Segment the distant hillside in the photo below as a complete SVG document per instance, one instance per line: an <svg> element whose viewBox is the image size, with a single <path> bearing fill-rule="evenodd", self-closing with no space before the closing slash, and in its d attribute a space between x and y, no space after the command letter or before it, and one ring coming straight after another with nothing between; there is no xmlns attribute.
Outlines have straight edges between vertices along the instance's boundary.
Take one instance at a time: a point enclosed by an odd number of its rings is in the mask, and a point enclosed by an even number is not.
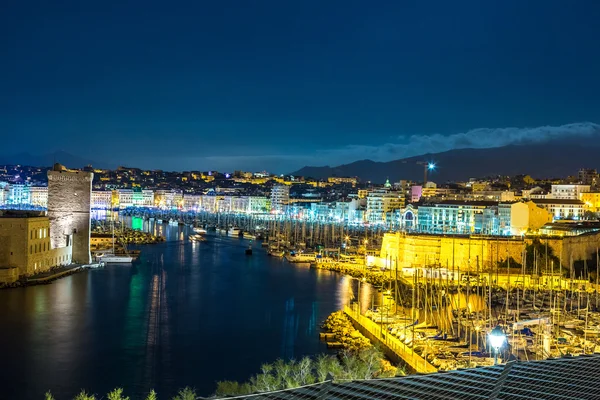
<svg viewBox="0 0 600 400"><path fill-rule="evenodd" d="M575 144L556 143L513 145L498 148L476 149L459 149L440 153L424 155L386 162L376 162L369 160L362 160L335 167L316 167L308 166L292 173L292 175L319 178L325 178L329 176L358 176L361 180L382 183L388 178L392 181L403 179L423 181L423 167L416 162L429 161L436 163L436 169L428 175L428 180L439 183L496 175L509 175L528 174L535 178L552 177L563 177L576 174L580 168L600 168L600 145L595 143Z"/></svg>
<svg viewBox="0 0 600 400"><path fill-rule="evenodd" d="M78 157L63 151L56 152L42 155L32 155L28 153L23 153L11 155L0 155L0 165L23 165L41 167L50 167L57 162L64 165L69 168L81 168L87 165L92 165L98 168L115 168L115 166L108 164Z"/></svg>

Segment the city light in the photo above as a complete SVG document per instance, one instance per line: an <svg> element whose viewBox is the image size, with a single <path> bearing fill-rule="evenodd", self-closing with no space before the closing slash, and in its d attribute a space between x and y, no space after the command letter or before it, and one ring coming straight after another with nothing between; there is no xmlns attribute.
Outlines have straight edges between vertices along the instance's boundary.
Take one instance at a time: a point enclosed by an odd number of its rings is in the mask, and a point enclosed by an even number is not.
<svg viewBox="0 0 600 400"><path fill-rule="evenodd" d="M428 165L428 169L431 170L435 169L436 165L433 163L429 163Z"/></svg>
<svg viewBox="0 0 600 400"><path fill-rule="evenodd" d="M490 344L494 349L494 364L497 364L497 359L500 349L504 344L506 340L506 336L501 327L497 325L489 334L488 336Z"/></svg>

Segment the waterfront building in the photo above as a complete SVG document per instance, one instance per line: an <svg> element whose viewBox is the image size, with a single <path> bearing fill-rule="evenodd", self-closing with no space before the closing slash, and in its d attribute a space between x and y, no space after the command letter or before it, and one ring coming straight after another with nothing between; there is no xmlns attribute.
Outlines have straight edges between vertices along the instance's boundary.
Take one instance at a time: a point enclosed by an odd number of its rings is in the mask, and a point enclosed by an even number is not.
<svg viewBox="0 0 600 400"><path fill-rule="evenodd" d="M217 206L218 202L217 201L217 196L213 194L212 195L208 194L209 195L203 195L202 198L201 204L202 210L211 213L216 213L218 209Z"/></svg>
<svg viewBox="0 0 600 400"><path fill-rule="evenodd" d="M134 196L134 191L131 189L119 189L115 192L117 192L117 198L118 198L117 202L119 208L122 209L134 206L133 198Z"/></svg>
<svg viewBox="0 0 600 400"><path fill-rule="evenodd" d="M391 211L401 209L404 205L404 196L401 192L393 191L386 189L377 189L370 192L367 196L366 209L367 219L370 223L377 224L382 224L386 222L386 215Z"/></svg>
<svg viewBox="0 0 600 400"><path fill-rule="evenodd" d="M51 247L50 226L50 220L43 212L7 211L0 215L0 282L14 282L21 276L28 276L43 272L57 265L65 265L71 263L71 246Z"/></svg>
<svg viewBox="0 0 600 400"><path fill-rule="evenodd" d="M532 200L536 205L549 211L551 214L554 220L567 219L580 219L583 217L584 209L584 204L582 201L575 199L560 199L550 198L540 199L534 198Z"/></svg>
<svg viewBox="0 0 600 400"><path fill-rule="evenodd" d="M50 244L52 249L62 248L72 246L72 262L86 264L91 262L90 245L90 236L91 226L90 221L91 199L91 189L93 177L93 173L80 171L70 171L60 164L55 164L52 170L48 171L48 216L50 223Z"/></svg>
<svg viewBox="0 0 600 400"><path fill-rule="evenodd" d="M30 191L28 186L20 184L12 184L8 186L9 190L7 204L10 205L19 207L20 206L26 206L31 204Z"/></svg>
<svg viewBox="0 0 600 400"><path fill-rule="evenodd" d="M439 203L420 205L418 208L417 228L419 232L426 233L442 233L465 234L477 233L478 234L493 234L497 232L497 202L493 202L477 201L479 202L455 201L448 200Z"/></svg>
<svg viewBox="0 0 600 400"><path fill-rule="evenodd" d="M262 196L248 196L248 213L267 213L270 209L270 203L266 197Z"/></svg>
<svg viewBox="0 0 600 400"><path fill-rule="evenodd" d="M231 211L235 213L247 213L249 209L249 197L247 196L236 196L231 198Z"/></svg>
<svg viewBox="0 0 600 400"><path fill-rule="evenodd" d="M154 203L155 207L162 209L174 209L183 207L183 192L179 190L167 190L161 189L154 192Z"/></svg>
<svg viewBox="0 0 600 400"><path fill-rule="evenodd" d="M8 192L7 184L3 182L0 182L0 207L4 206L7 204Z"/></svg>
<svg viewBox="0 0 600 400"><path fill-rule="evenodd" d="M91 194L91 209L99 209L106 210L112 208L112 200L113 196L112 191L94 190Z"/></svg>
<svg viewBox="0 0 600 400"><path fill-rule="evenodd" d="M30 195L30 205L37 207L47 208L48 202L48 187L29 187Z"/></svg>
<svg viewBox="0 0 600 400"><path fill-rule="evenodd" d="M539 230L543 226L552 221L552 216L548 210L538 206L532 201L523 202L503 203L498 205L498 218L499 230L493 234L506 235L521 235Z"/></svg>
<svg viewBox="0 0 600 400"><path fill-rule="evenodd" d="M567 185L552 185L551 190L550 197L553 199L569 199L576 200L580 199L580 195L585 192L589 192L591 188L590 185L569 184Z"/></svg>
<svg viewBox="0 0 600 400"><path fill-rule="evenodd" d="M583 208L584 208L584 212L587 211L595 213L600 213L600 192L585 192L580 194L580 200L584 203Z"/></svg>
<svg viewBox="0 0 600 400"><path fill-rule="evenodd" d="M150 207L154 207L154 191L145 189L144 190L138 189L133 189L132 202L134 207L144 207L148 208Z"/></svg>
<svg viewBox="0 0 600 400"><path fill-rule="evenodd" d="M217 212L224 213L228 213L232 211L232 197L230 196L216 196L216 202Z"/></svg>
<svg viewBox="0 0 600 400"><path fill-rule="evenodd" d="M184 194L183 201L183 210L186 211L197 211L201 210L202 204L202 197L201 195L193 194Z"/></svg>
<svg viewBox="0 0 600 400"><path fill-rule="evenodd" d="M284 212L286 207L289 202L289 194L290 190L289 186L285 185L274 185L271 191L271 211L280 212Z"/></svg>

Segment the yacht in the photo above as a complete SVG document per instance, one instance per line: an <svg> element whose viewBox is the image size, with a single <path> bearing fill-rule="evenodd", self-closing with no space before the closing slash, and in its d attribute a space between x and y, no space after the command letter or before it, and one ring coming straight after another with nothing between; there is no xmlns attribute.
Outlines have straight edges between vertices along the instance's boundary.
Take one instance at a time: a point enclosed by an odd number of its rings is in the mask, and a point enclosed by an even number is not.
<svg viewBox="0 0 600 400"><path fill-rule="evenodd" d="M178 226L179 224L179 222L178 221L174 219L170 219L169 221L169 225L174 226Z"/></svg>
<svg viewBox="0 0 600 400"><path fill-rule="evenodd" d="M290 252L289 254L285 255L286 260L293 263L309 263L317 260L317 255L314 253L302 253Z"/></svg>
<svg viewBox="0 0 600 400"><path fill-rule="evenodd" d="M243 234L243 238L246 239L255 240L256 238L256 236L248 232L244 232Z"/></svg>
<svg viewBox="0 0 600 400"><path fill-rule="evenodd" d="M202 235L207 233L207 230L206 230L202 228L196 227L197 228L193 228L193 231L197 234L198 234Z"/></svg>
<svg viewBox="0 0 600 400"><path fill-rule="evenodd" d="M227 231L227 235L231 237L239 237L241 232L239 228L231 228Z"/></svg>

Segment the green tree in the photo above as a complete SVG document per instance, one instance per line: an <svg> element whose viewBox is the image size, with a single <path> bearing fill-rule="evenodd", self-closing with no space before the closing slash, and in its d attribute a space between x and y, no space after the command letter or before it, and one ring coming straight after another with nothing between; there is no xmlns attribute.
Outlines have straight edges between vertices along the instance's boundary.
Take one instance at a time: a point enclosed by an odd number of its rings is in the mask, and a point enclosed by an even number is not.
<svg viewBox="0 0 600 400"><path fill-rule="evenodd" d="M95 400L95 396L86 393L85 390L82 390L75 398L74 400Z"/></svg>
<svg viewBox="0 0 600 400"><path fill-rule="evenodd" d="M194 390L188 387L184 387L186 388L179 390L178 395L173 398L173 400L196 400L196 394Z"/></svg>
<svg viewBox="0 0 600 400"><path fill-rule="evenodd" d="M156 393L154 390L151 390L147 397L146 396L146 400L158 400Z"/></svg>
<svg viewBox="0 0 600 400"><path fill-rule="evenodd" d="M49 391L45 393L45 400L55 400L50 391Z"/></svg>
<svg viewBox="0 0 600 400"><path fill-rule="evenodd" d="M129 397L123 396L123 389L121 388L117 388L115 389L107 395L108 400L129 400Z"/></svg>

